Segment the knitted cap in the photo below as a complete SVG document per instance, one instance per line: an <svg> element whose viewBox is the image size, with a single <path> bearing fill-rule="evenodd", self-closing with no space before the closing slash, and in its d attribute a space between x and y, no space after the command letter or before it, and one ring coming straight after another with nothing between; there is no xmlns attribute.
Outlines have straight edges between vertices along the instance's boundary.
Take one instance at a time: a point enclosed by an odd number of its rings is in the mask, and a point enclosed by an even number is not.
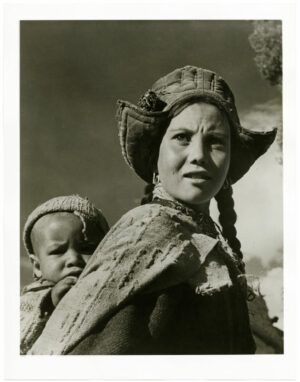
<svg viewBox="0 0 300 382"><path fill-rule="evenodd" d="M119 136L123 155L126 162L139 176L147 182L151 182L154 169L153 158L157 156L160 143L170 120L176 111L189 103L200 101L214 104L227 115L231 128L232 138L230 166L228 176L233 184L240 179L249 169L260 155L265 152L274 140L276 135L276 129L260 132L246 129L241 126L236 107L233 93L222 77L212 71L192 66L185 67L177 69L156 81L152 88L146 92L139 102L137 106L127 101L118 101Z"/></svg>
<svg viewBox="0 0 300 382"><path fill-rule="evenodd" d="M76 212L84 219L88 222L89 221L95 223L105 235L109 229L108 224L101 210L96 208L87 198L83 198L78 195L70 195L68 196L61 196L53 198L40 205L35 209L31 213L28 217L24 227L23 234L23 241L26 249L29 254L33 253L32 243L30 237L32 229L37 220L43 216L47 214L59 212L68 212L72 213Z"/></svg>

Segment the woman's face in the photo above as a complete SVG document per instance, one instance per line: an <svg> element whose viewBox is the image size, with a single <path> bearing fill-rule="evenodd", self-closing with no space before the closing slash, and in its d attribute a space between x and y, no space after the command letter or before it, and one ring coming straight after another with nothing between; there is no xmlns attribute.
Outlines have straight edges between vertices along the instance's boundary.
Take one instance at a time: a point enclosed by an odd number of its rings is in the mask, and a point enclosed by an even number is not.
<svg viewBox="0 0 300 382"><path fill-rule="evenodd" d="M230 128L226 117L215 105L199 102L188 106L176 116L172 119L160 145L158 161L158 171L161 182L165 190L175 199L190 205L199 210L207 211L209 205L209 201L216 195L224 183L229 168L230 160Z"/></svg>

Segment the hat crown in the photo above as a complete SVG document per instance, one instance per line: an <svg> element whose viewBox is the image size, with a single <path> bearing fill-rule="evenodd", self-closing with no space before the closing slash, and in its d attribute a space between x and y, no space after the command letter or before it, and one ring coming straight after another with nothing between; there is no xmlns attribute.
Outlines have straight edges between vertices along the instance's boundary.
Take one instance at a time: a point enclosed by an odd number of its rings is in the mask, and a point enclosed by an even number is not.
<svg viewBox="0 0 300 382"><path fill-rule="evenodd" d="M184 97L192 96L207 98L214 98L217 102L221 102L223 107L238 124L239 120L236 110L234 96L229 86L221 76L214 72L209 70L192 66L185 66L185 67L177 69L156 81L153 85L152 88L161 100L165 102L169 107Z"/></svg>

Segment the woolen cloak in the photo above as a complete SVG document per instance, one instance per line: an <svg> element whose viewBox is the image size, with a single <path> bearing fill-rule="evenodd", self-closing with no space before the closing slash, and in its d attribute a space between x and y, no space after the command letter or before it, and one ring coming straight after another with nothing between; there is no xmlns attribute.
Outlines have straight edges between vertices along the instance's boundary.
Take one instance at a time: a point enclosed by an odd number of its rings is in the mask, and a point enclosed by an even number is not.
<svg viewBox="0 0 300 382"><path fill-rule="evenodd" d="M244 354L254 353L255 347L250 328L246 299L246 287L243 275L239 269L239 259L229 248L209 216L193 212L189 209L180 207L178 203L160 201L137 207L123 216L110 231L98 247L75 285L62 299L49 319L43 332L29 354Z"/></svg>

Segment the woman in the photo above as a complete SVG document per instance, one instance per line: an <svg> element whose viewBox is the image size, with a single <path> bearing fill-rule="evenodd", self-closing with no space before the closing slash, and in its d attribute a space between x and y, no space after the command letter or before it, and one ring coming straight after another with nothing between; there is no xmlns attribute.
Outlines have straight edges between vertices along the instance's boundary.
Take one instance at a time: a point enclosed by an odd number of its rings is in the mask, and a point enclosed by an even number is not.
<svg viewBox="0 0 300 382"><path fill-rule="evenodd" d="M255 347L250 328L246 303L247 293L241 249L234 225L236 220L231 185L241 178L260 155L264 153L275 138L276 131L261 133L248 131L240 126L232 92L224 80L213 72L192 66L188 66L176 70L157 81L136 106L119 100L120 139L124 158L140 177L152 185L148 186L148 195L142 200L145 204L130 211L119 220L99 246L78 282L62 300L51 317L42 335L33 347L32 354L254 354ZM209 216L209 203L214 196L218 202L222 232Z"/></svg>

